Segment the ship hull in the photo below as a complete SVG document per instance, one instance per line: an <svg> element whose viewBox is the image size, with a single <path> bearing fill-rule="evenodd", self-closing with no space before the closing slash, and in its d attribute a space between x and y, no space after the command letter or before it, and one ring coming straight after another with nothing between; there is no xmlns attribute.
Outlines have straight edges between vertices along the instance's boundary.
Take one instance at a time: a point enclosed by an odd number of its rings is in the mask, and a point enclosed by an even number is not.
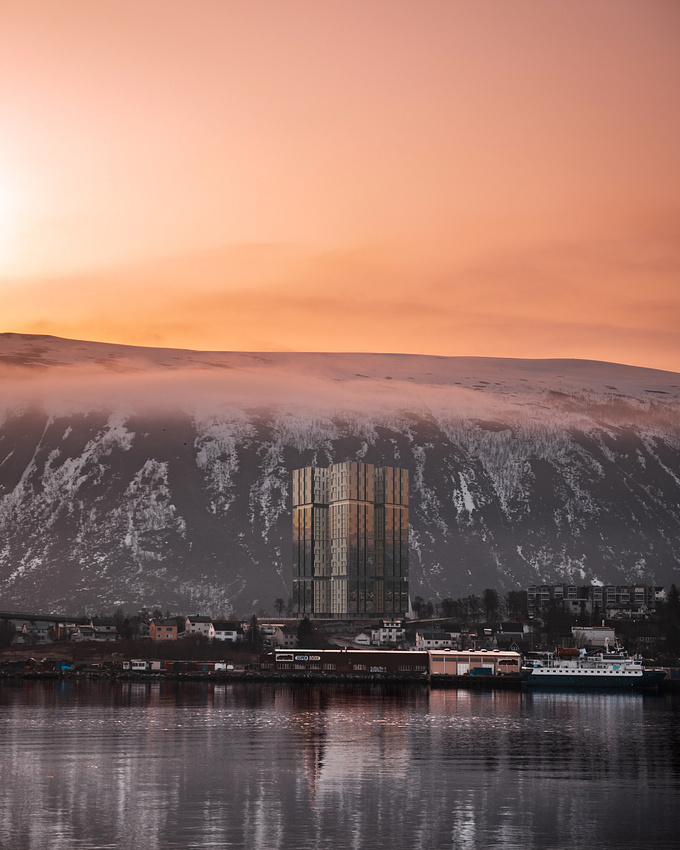
<svg viewBox="0 0 680 850"><path fill-rule="evenodd" d="M522 686L531 687L568 689L614 689L618 690L641 689L657 688L665 675L664 671L649 670L639 674L584 672L553 671L555 672L532 669L522 673Z"/></svg>

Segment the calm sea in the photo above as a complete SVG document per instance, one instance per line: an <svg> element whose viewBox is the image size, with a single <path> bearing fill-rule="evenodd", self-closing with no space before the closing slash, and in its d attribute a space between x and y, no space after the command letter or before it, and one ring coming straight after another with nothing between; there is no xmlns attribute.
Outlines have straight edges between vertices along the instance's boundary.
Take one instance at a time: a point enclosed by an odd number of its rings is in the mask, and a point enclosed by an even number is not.
<svg viewBox="0 0 680 850"><path fill-rule="evenodd" d="M584 694L399 690L377 687L327 686L23 682L0 685L0 847L16 850L90 848L256 848L394 850L405 848L590 848L680 848L680 701L677 697L605 693Z"/></svg>

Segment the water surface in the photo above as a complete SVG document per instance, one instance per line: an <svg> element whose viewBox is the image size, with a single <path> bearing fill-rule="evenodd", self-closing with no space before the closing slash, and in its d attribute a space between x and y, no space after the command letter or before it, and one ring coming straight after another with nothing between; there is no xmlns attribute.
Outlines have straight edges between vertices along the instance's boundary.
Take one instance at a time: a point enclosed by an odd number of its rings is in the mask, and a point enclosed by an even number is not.
<svg viewBox="0 0 680 850"><path fill-rule="evenodd" d="M80 848L243 848L395 850L399 848L591 848L680 848L680 702L676 697L620 693L513 693L318 685L24 682L0 684L0 847L24 850Z"/></svg>

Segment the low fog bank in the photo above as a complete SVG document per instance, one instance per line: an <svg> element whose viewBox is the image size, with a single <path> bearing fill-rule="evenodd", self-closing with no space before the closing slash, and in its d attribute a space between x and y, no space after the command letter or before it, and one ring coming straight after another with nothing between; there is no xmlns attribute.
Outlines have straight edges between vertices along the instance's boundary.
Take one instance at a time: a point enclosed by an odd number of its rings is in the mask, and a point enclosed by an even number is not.
<svg viewBox="0 0 680 850"><path fill-rule="evenodd" d="M680 433L680 374L591 361L538 360L444 357L390 354L339 354L199 352L170 349L150 349L11 334L0 335L0 417L5 418L29 408L39 408L54 416L101 410L116 410L128 415L181 412L200 418L250 411L276 411L280 414L327 417L368 416L380 422L398 416L517 424L569 424L577 428L597 425L657 427L672 433Z"/></svg>

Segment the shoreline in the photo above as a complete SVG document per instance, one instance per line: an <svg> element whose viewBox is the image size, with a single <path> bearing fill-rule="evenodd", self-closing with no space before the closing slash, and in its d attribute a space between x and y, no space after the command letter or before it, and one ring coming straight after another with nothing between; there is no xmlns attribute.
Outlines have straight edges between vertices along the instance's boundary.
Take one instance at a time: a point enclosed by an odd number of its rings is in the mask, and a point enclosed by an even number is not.
<svg viewBox="0 0 680 850"><path fill-rule="evenodd" d="M313 684L384 684L415 687L515 690L521 689L521 676L438 676L431 680L426 674L422 676L374 673L337 674L329 673L279 673L252 671L223 672L205 671L176 672L168 671L120 671L94 670L72 671L0 670L0 683L14 681L62 681L155 682L167 682L260 683Z"/></svg>
<svg viewBox="0 0 680 850"><path fill-rule="evenodd" d="M317 674L299 673L277 674L257 671L219 672L198 671L186 672L156 671L145 672L94 670L72 671L0 670L0 684L24 681L96 682L181 683L210 682L216 684L240 683L325 684L345 684L386 685L404 687L427 687L431 689L445 689L522 691L521 676L510 675L506 676L401 676L397 674ZM680 679L667 678L655 689L649 691L637 690L638 693L680 693Z"/></svg>

